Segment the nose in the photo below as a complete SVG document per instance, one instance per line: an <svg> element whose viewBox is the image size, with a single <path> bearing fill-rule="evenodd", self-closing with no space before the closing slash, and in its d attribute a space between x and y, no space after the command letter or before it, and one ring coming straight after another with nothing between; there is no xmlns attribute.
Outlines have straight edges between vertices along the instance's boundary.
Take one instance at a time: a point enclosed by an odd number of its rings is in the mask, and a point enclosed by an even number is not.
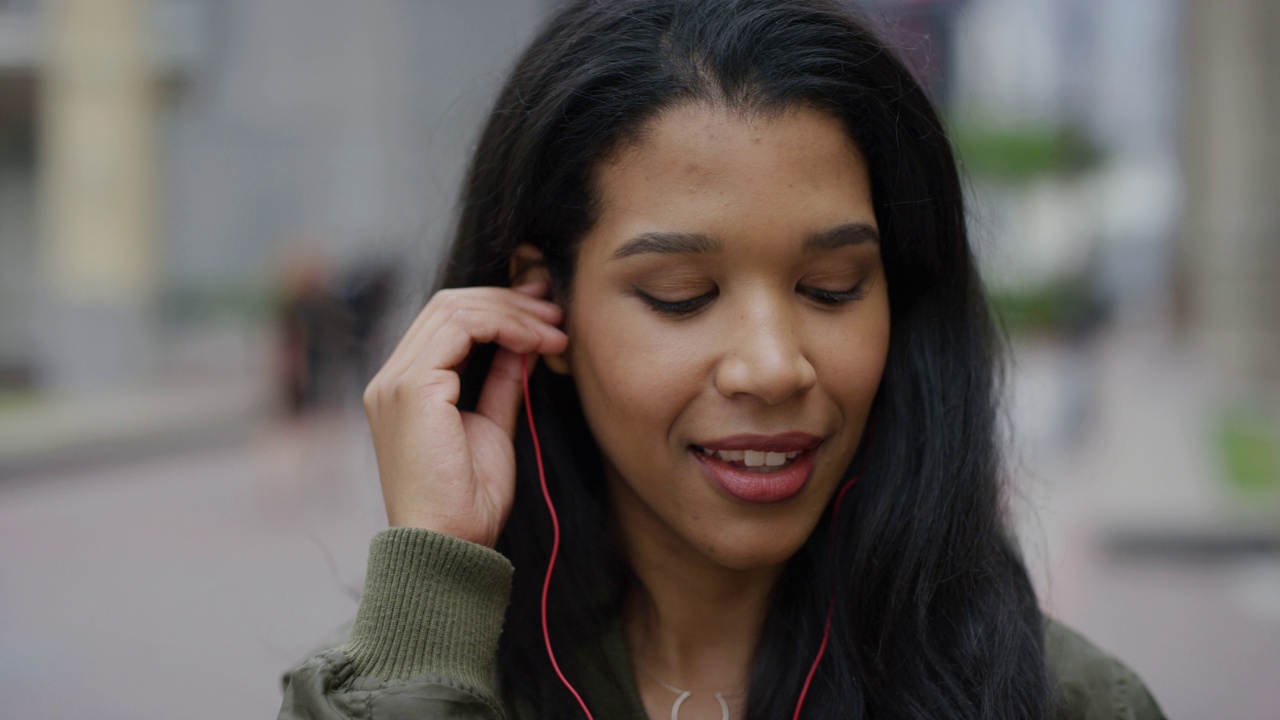
<svg viewBox="0 0 1280 720"><path fill-rule="evenodd" d="M714 378L715 386L721 395L728 398L751 396L771 405L780 404L812 388L816 382L816 371L805 351L802 329L784 308L769 307L748 313L739 321L724 329L725 349L716 367Z"/></svg>

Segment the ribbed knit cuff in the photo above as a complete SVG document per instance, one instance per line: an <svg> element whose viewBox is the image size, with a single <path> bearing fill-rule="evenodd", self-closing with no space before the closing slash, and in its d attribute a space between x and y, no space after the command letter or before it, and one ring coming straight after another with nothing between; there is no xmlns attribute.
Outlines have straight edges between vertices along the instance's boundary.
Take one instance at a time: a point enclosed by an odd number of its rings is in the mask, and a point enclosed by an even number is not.
<svg viewBox="0 0 1280 720"><path fill-rule="evenodd" d="M359 675L387 679L403 679L426 673L435 673L455 679L485 692L492 692L491 670L510 594L512 566L503 555L480 545L420 529L392 528L380 532L372 539L364 591L351 634L343 649Z"/></svg>

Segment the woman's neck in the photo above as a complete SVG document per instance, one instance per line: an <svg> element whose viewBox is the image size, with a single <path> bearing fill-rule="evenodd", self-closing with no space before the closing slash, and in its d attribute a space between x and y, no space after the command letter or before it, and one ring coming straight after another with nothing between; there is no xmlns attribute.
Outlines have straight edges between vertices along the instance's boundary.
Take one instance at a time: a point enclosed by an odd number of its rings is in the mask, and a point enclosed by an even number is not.
<svg viewBox="0 0 1280 720"><path fill-rule="evenodd" d="M623 626L635 665L661 682L694 692L734 694L746 688L751 661L768 611L770 597L782 568L737 570L711 565L703 557L642 539L626 543L638 584L626 597L622 613Z"/></svg>

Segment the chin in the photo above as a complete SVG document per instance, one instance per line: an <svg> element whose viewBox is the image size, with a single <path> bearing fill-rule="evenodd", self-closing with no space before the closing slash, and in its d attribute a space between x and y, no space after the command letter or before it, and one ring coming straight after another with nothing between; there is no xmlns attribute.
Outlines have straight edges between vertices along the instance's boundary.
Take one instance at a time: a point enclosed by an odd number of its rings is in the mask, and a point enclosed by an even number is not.
<svg viewBox="0 0 1280 720"><path fill-rule="evenodd" d="M785 543L780 543L776 533L765 537L752 538L748 540L736 539L726 539L712 542L704 549L704 553L717 564L730 570L743 571L752 571L776 568L786 564L802 547L808 536L795 539L788 538Z"/></svg>

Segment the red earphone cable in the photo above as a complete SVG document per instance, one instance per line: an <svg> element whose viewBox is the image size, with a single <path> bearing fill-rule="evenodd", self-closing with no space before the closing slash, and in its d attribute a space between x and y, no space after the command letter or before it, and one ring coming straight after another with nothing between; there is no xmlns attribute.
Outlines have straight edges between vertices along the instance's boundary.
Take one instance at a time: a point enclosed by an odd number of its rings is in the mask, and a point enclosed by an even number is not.
<svg viewBox="0 0 1280 720"><path fill-rule="evenodd" d="M804 703L820 662L825 653L829 638L834 610L835 601L834 592L826 614L822 639L818 650L801 690L793 716L793 720L799 720ZM846 494L859 479L855 476L845 484L838 494L832 512L832 524L831 539L834 544L836 518L841 504Z"/></svg>
<svg viewBox="0 0 1280 720"><path fill-rule="evenodd" d="M527 359L522 354L521 361L525 411L534 447L539 478L544 499L550 514L553 530L553 545L544 580L541 598L541 622L547 653L556 675L576 700L589 720L595 720L580 695L561 670L551 644L547 616L547 604L549 589L560 543L560 529L557 514L550 496L541 453L539 440L534 421L529 390Z"/></svg>

